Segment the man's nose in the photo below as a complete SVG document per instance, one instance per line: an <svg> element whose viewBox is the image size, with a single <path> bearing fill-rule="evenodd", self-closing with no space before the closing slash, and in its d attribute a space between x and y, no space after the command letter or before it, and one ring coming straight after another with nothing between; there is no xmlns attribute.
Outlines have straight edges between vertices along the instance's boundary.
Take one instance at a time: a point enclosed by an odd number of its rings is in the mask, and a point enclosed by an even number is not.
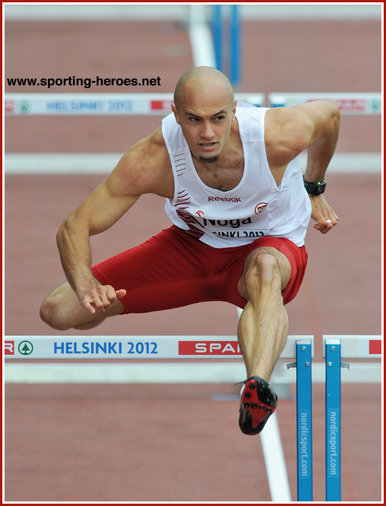
<svg viewBox="0 0 386 506"><path fill-rule="evenodd" d="M214 136L214 132L212 127L210 123L208 122L209 123L204 123L203 125L200 133L202 138L207 139L212 139Z"/></svg>

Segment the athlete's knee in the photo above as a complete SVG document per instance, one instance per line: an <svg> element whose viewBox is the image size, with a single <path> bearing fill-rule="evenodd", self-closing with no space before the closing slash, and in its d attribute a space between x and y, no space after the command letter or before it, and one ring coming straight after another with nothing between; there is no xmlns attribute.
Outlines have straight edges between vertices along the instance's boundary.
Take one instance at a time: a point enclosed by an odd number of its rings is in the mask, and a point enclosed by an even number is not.
<svg viewBox="0 0 386 506"><path fill-rule="evenodd" d="M277 259L271 253L259 253L252 260L246 273L245 281L248 291L258 289L260 290L267 289L280 289L281 285L280 271Z"/></svg>
<svg viewBox="0 0 386 506"><path fill-rule="evenodd" d="M63 317L63 312L62 308L64 303L63 297L57 293L51 293L44 299L41 305L40 310L40 318L48 325L53 328L57 330L67 330L72 327L67 320Z"/></svg>

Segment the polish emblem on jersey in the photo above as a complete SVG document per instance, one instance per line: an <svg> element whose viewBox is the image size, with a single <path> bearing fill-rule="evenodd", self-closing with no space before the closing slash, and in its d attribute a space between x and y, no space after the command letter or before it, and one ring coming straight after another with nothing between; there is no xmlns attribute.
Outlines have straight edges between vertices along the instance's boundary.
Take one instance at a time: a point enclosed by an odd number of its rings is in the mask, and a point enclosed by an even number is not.
<svg viewBox="0 0 386 506"><path fill-rule="evenodd" d="M268 203L266 202L261 202L257 204L255 208L255 213L256 215L261 213L268 205Z"/></svg>

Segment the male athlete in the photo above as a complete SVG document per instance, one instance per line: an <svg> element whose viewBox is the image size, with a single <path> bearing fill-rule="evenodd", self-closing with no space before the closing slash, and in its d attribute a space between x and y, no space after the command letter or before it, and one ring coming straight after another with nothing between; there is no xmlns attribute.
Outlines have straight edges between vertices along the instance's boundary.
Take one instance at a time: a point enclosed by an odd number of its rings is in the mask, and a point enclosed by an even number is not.
<svg viewBox="0 0 386 506"><path fill-rule="evenodd" d="M195 67L184 74L177 83L171 114L164 118L161 126L126 152L110 175L64 221L57 232L57 242L67 282L54 289L41 304L41 318L55 329L90 329L112 315L163 310L204 301L226 301L243 308L238 327L238 339L245 363L247 376L241 395L239 426L245 434L258 434L277 405L277 397L269 385L271 374L287 338L288 318L284 305L294 298L302 281L307 261L304 239L310 216L316 221L315 228L325 235L339 219L324 197L325 173L336 146L340 116L337 104L328 100L315 101L289 108L259 108L235 103L231 84L224 74L210 67ZM173 225L143 244L92 267L89 237L110 228L145 193L153 193L166 199L165 209ZM305 150L308 154L304 182L297 156Z"/></svg>

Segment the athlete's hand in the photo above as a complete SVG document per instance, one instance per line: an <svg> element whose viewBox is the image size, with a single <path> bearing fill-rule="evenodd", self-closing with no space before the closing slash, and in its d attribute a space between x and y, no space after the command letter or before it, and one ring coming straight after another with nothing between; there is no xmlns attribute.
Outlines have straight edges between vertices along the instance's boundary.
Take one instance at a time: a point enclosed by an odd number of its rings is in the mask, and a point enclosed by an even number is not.
<svg viewBox="0 0 386 506"><path fill-rule="evenodd" d="M126 294L126 290L122 289L115 290L111 285L97 285L96 287L89 290L80 300L83 307L92 314L95 314L97 310L104 312L108 307L112 305L118 300L122 299Z"/></svg>
<svg viewBox="0 0 386 506"><path fill-rule="evenodd" d="M339 218L330 206L327 201L324 195L318 195L316 196L310 195L310 199L312 207L312 211L311 216L317 223L312 227L324 234L331 230L338 222Z"/></svg>

